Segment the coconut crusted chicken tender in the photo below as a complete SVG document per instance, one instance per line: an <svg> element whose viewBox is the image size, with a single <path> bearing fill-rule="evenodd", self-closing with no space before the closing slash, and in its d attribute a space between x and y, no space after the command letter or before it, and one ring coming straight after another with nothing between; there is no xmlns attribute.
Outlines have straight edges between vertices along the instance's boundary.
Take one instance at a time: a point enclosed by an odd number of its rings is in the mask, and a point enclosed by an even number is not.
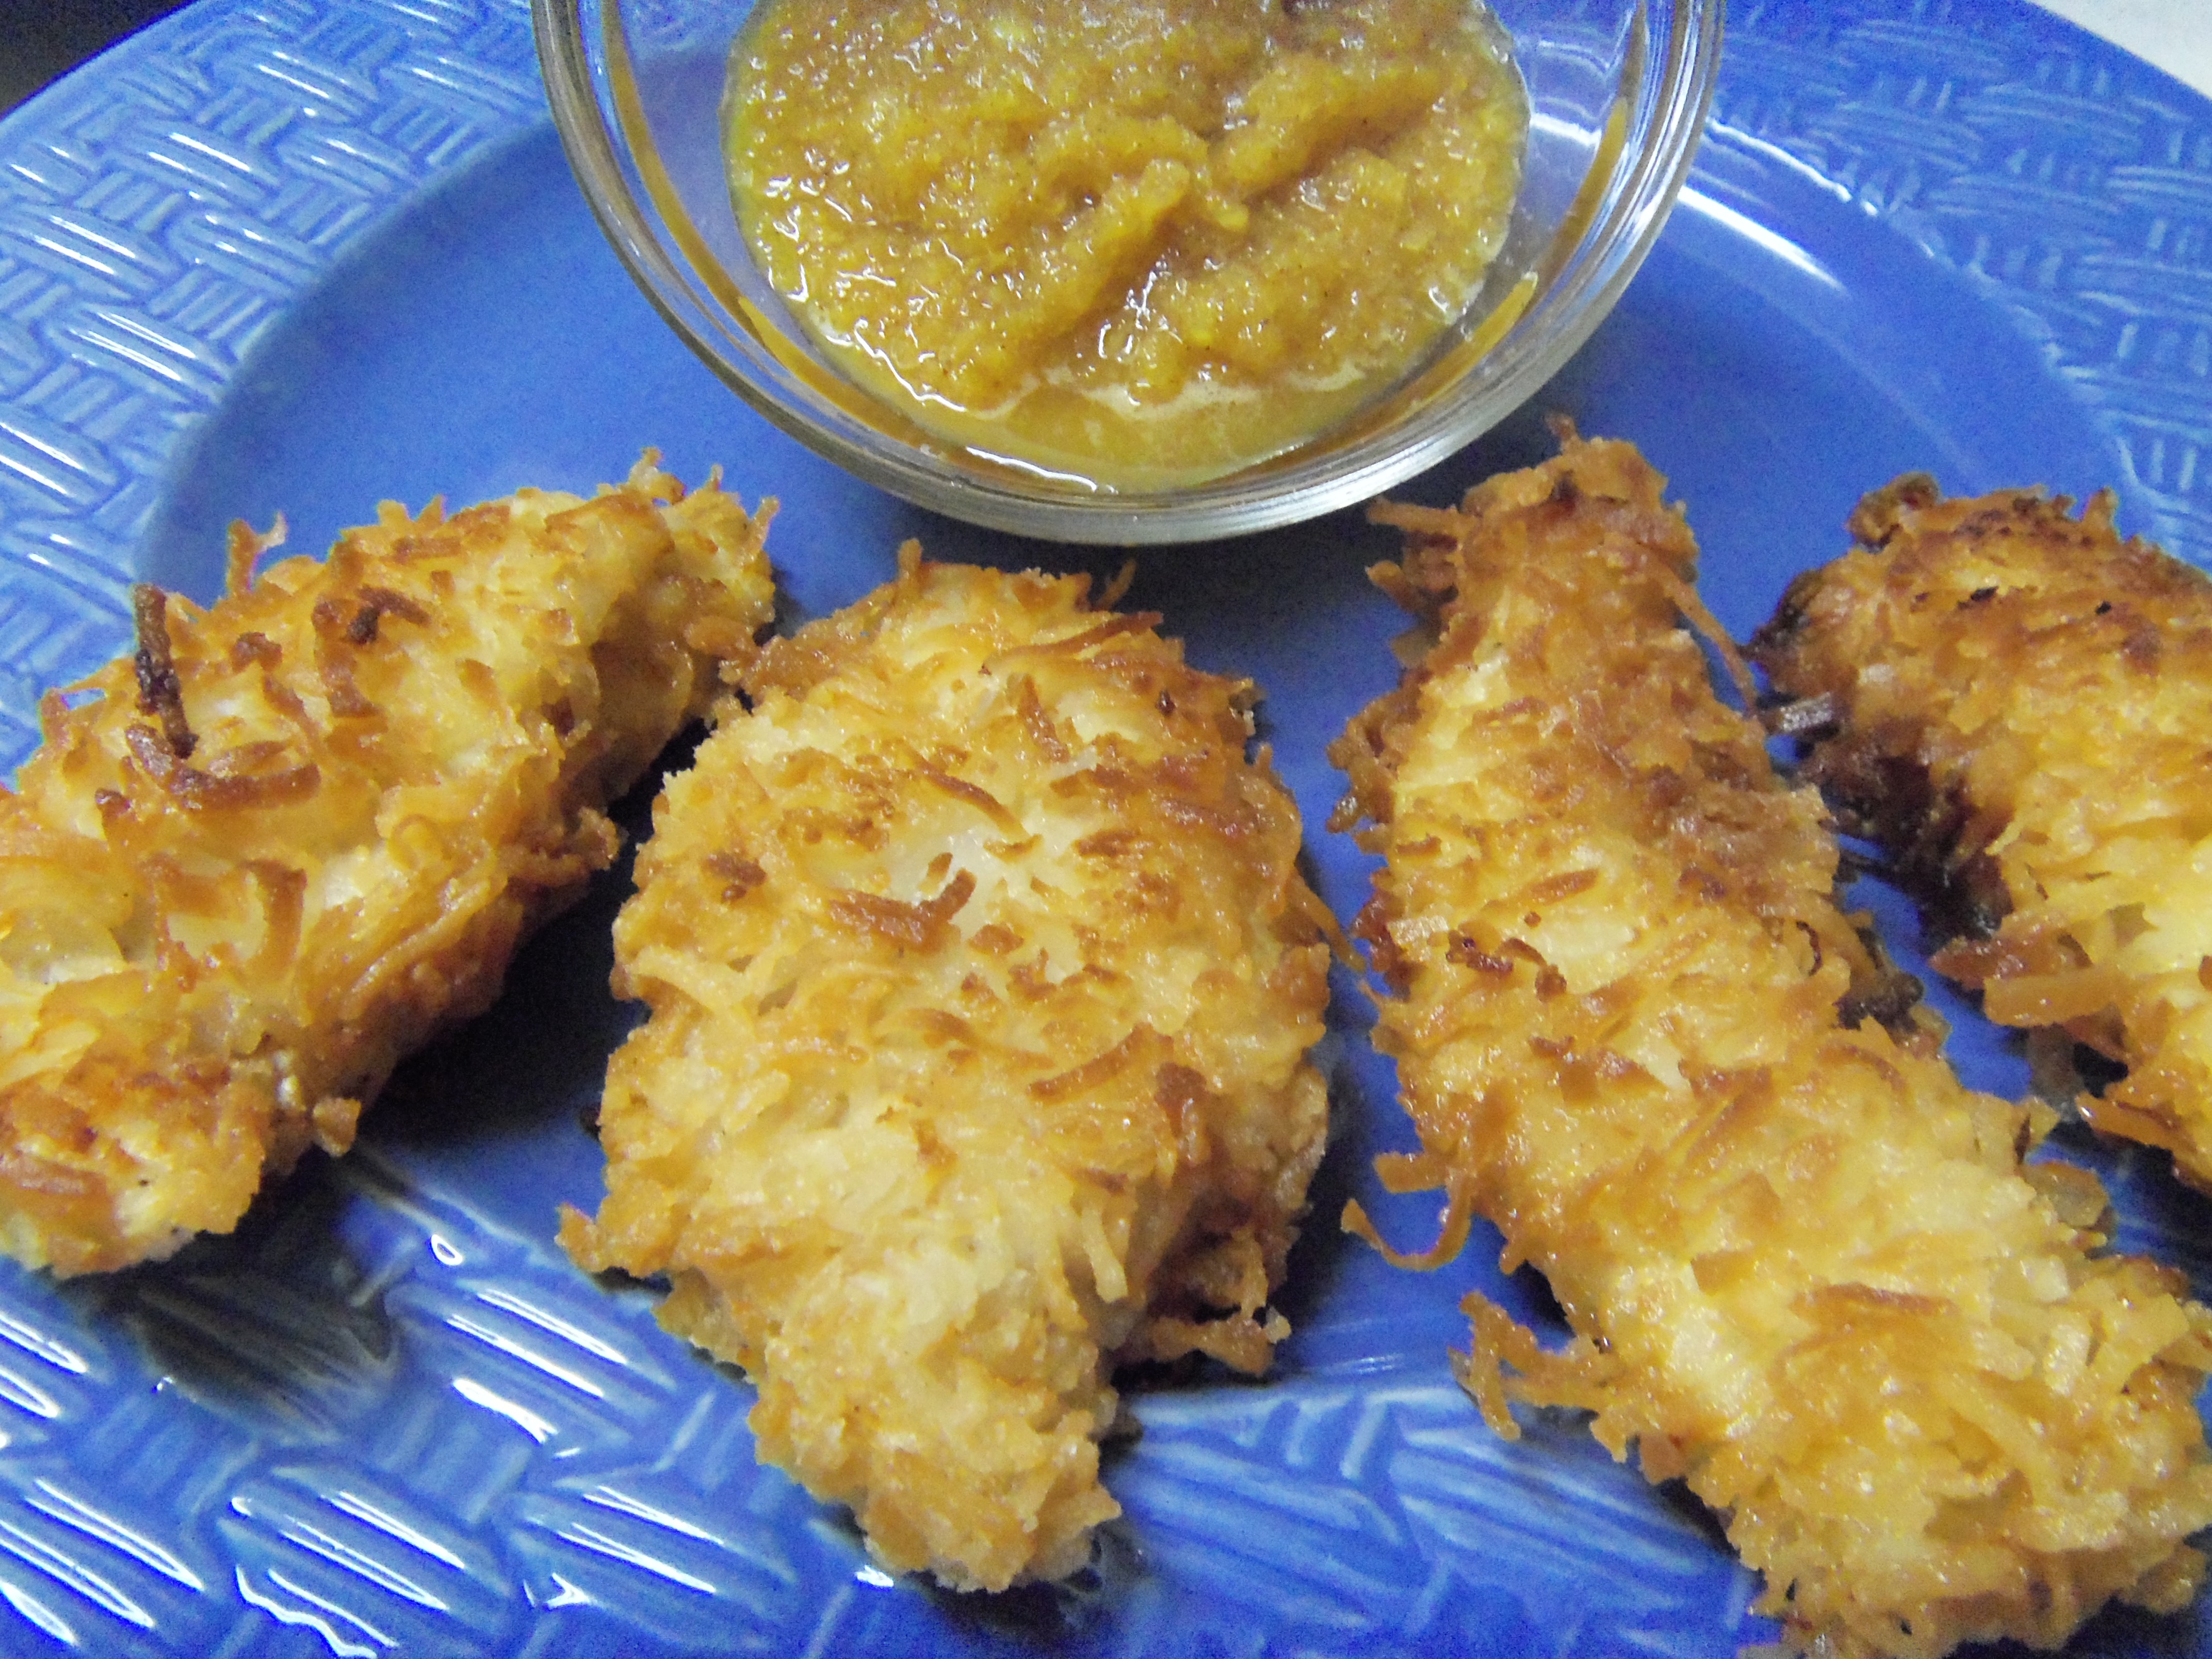
<svg viewBox="0 0 2212 1659"><path fill-rule="evenodd" d="M2077 520L2065 501L2025 490L1946 501L1926 477L1914 474L1867 498L1850 523L1859 549L1797 580L1753 647L1813 736L1807 768L1851 822L1896 849L1905 874L1963 934L1934 958L1939 970L1981 992L1988 1016L2009 1026L2057 1028L2130 1068L2102 1097L2082 1095L2080 1108L2098 1128L2168 1149L2185 1180L2212 1189L2212 580L2149 545L2116 536L2110 495L2100 495Z"/></svg>
<svg viewBox="0 0 2212 1659"><path fill-rule="evenodd" d="M1297 873L1298 817L1265 757L1247 761L1251 686L1189 669L1150 617L1090 609L1086 581L924 563L909 544L895 584L766 649L689 772L669 781L617 933L617 987L652 1010L611 1064L601 1118L609 1190L596 1221L571 1212L562 1240L582 1266L669 1276L663 1323L751 1375L757 1450L825 1499L851 1506L879 1560L967 1589L1062 1576L1086 1561L1090 1528L1119 1511L1098 1480L1098 1439L1115 1418L1115 1364L1201 1352L1258 1373L1288 1325L1269 1308L1325 1137L1325 1085L1305 1055L1323 1030L1327 915Z"/></svg>
<svg viewBox="0 0 2212 1659"><path fill-rule="evenodd" d="M682 722L711 705L717 660L745 652L773 609L759 525L716 487L687 494L648 463L593 501L530 490L446 518L435 504L416 519L388 504L376 525L345 532L325 562L295 557L252 574L265 543L234 526L229 592L209 611L148 586L135 591L139 650L43 704L44 741L0 805L0 1245L21 1261L75 1274L167 1255L195 1233L230 1230L264 1179L285 1171L311 1142L338 1153L397 1060L439 1028L490 1003L520 935L611 860L617 837L600 809L641 772Z"/></svg>
<svg viewBox="0 0 2212 1659"><path fill-rule="evenodd" d="M1392 988L1379 1021L1424 1150L1384 1171L1402 1187L1438 1184L1504 1232L1505 1267L1532 1262L1547 1276L1576 1335L1555 1353L1477 1296L1462 1378L1493 1427L1511 1435L1510 1401L1582 1407L1616 1457L1633 1443L1651 1480L1680 1478L1721 1516L1794 1649L1828 1656L1933 1656L2002 1635L2053 1647L2112 1596L2173 1609L2195 1591L2203 1560L2181 1540L2212 1519L2212 1471L2192 1400L2212 1361L2206 1310L2182 1298L2182 1279L2145 1261L2093 1255L2102 1192L2080 1172L2021 1165L2024 1110L1960 1086L1833 900L1838 853L1814 793L1777 781L1758 725L1720 703L1680 612L1699 617L1690 532L1632 447L1570 440L1558 460L1479 487L1459 512L1390 508L1410 549L1379 574L1441 636L1400 689L1360 715L1334 750L1384 866L1360 926Z"/></svg>

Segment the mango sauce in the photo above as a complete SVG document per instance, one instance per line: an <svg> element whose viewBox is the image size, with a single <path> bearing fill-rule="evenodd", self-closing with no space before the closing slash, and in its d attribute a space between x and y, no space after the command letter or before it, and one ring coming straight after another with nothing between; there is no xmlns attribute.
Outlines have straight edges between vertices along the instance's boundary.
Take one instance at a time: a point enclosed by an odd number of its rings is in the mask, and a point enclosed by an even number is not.
<svg viewBox="0 0 2212 1659"><path fill-rule="evenodd" d="M1159 489L1221 475L1320 433L1399 379L1467 308L1505 237L1528 126L1525 94L1486 13L1462 0L767 0L733 52L725 134L738 216L763 271L841 368L878 398L953 443L1105 489Z"/></svg>

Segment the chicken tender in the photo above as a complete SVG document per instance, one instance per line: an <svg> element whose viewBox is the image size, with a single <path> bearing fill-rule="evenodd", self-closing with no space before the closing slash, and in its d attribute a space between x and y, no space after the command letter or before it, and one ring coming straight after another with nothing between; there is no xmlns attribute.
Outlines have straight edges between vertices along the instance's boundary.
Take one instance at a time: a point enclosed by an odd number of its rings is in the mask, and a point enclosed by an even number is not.
<svg viewBox="0 0 2212 1659"><path fill-rule="evenodd" d="M1200 1353L1261 1372L1288 1324L1269 1308L1325 1138L1326 1087L1305 1054L1323 1031L1327 915L1298 874L1299 818L1265 757L1246 759L1253 687L1190 670L1150 617L1090 608L1086 581L925 563L909 544L895 583L764 651L690 771L669 781L617 933L617 988L652 1011L611 1063L601 1117L609 1189L596 1221L569 1212L561 1237L580 1265L670 1278L662 1323L751 1376L758 1454L856 1515L878 1560L966 1589L1062 1576L1085 1563L1091 1528L1119 1510L1098 1481L1098 1439L1115 1419L1115 1364Z"/></svg>
<svg viewBox="0 0 2212 1659"><path fill-rule="evenodd" d="M2194 1594L2204 1562L2183 1540L2212 1519L2212 1469L2192 1400L2212 1361L2212 1314L2185 1298L2181 1277L2144 1261L2095 1255L2103 1193L2081 1172L2021 1164L2027 1111L1960 1086L1832 896L1838 855L1815 794L1776 779L1757 723L1723 705L1680 612L1698 619L1691 534L1632 447L1571 439L1556 461L1479 486L1459 511L1388 508L1410 546L1380 580L1435 625L1437 641L1398 690L1363 713L1332 751L1353 783L1344 811L1386 861L1358 927L1388 979L1377 1040L1394 1056L1424 1150L1382 1169L1395 1188L1447 1189L1449 1254L1473 1210L1503 1231L1505 1269L1530 1262L1545 1273L1576 1334L1553 1352L1477 1295L1462 1377L1494 1429L1513 1434L1512 1401L1583 1407L1616 1457L1634 1444L1652 1481L1680 1478L1719 1515L1795 1650L1826 1656L1930 1656L2001 1636L2053 1647L2112 1596L2170 1610Z"/></svg>
<svg viewBox="0 0 2212 1659"><path fill-rule="evenodd" d="M1888 842L1941 926L1961 934L1933 959L1939 970L1981 993L1989 1018L2010 1026L2059 1029L2130 1069L2102 1097L2083 1093L2080 1109L2098 1128L2167 1149L2185 1181L2212 1190L2212 581L2195 568L2113 532L2112 496L2100 494L2077 520L2065 501L2019 490L1948 501L1917 474L1868 497L1850 523L1859 548L1796 582L1753 647L1780 690L1806 701L1796 717L1814 727L1807 768L1856 827Z"/></svg>
<svg viewBox="0 0 2212 1659"><path fill-rule="evenodd" d="M774 603L758 522L714 486L688 495L647 459L625 485L591 501L531 490L447 518L435 504L416 519L388 504L376 525L345 532L325 562L294 557L253 574L265 542L234 526L229 592L208 611L149 586L136 590L139 649L43 703L44 739L0 810L0 1249L66 1275L167 1256L196 1233L232 1229L264 1181L287 1170L310 1143L343 1152L362 1110L409 1049L492 1001L519 938L612 860L617 836L600 809L642 772L681 723L712 705L718 661L749 652Z"/></svg>

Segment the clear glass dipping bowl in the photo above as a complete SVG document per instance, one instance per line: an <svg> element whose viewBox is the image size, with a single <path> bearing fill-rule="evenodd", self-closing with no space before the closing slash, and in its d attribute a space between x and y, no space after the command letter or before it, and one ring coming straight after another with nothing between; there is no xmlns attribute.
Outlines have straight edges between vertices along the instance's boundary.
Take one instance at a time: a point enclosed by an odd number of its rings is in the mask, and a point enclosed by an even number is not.
<svg viewBox="0 0 2212 1659"><path fill-rule="evenodd" d="M1532 108L1524 180L1505 247L1468 313L1401 383L1347 420L1290 450L1210 482L1154 492L1105 492L986 459L933 437L851 384L820 355L750 258L729 198L719 118L728 55L752 0L532 0L537 42L554 117L571 164L603 228L660 314L732 387L776 424L856 475L918 504L984 526L1061 541L1139 545L1224 537L1295 522L1371 497L1468 444L1534 394L1597 327L1649 251L1682 183L1705 121L1720 58L1723 0L1492 0L1490 9L1510 37Z"/></svg>

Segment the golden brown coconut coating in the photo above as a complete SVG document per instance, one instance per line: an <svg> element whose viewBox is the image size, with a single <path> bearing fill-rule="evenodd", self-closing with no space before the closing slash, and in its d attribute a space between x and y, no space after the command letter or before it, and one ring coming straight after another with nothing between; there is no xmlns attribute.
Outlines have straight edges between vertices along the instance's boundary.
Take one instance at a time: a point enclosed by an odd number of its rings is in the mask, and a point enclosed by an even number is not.
<svg viewBox="0 0 2212 1659"><path fill-rule="evenodd" d="M595 1222L571 1212L562 1240L581 1265L671 1278L663 1323L751 1375L759 1455L856 1514L878 1559L969 1589L1063 1575L1087 1560L1089 1529L1119 1510L1097 1479L1097 1440L1115 1417L1115 1363L1202 1352L1257 1373L1288 1325L1268 1310L1325 1137L1325 1085L1304 1055L1323 1030L1326 915L1297 873L1298 817L1265 758L1246 760L1252 687L1193 671L1148 617L1089 609L1085 580L923 563L909 544L896 582L764 651L690 771L669 781L617 933L617 988L653 1011L611 1062L601 1119L609 1193Z"/></svg>
<svg viewBox="0 0 2212 1659"><path fill-rule="evenodd" d="M1780 690L1811 702L1802 718L1828 725L1810 749L1807 769L1858 827L1896 848L1906 875L1964 934L1934 958L1939 970L1981 992L1990 1018L2012 1026L2058 1028L2130 1068L2101 1098L2084 1094L2080 1107L2098 1128L2170 1150L2184 1178L2212 1189L2212 580L2152 547L2114 534L2110 495L2100 495L2076 520L2065 501L2022 490L1946 501L1925 476L1913 475L1864 501L1850 525L1860 548L1795 583L1753 647Z"/></svg>
<svg viewBox="0 0 2212 1659"><path fill-rule="evenodd" d="M1829 1656L1931 1656L2002 1634L2053 1646L2113 1595L2170 1609L2194 1592L2203 1560L2180 1540L2212 1519L2212 1472L2192 1399L2212 1360L2212 1314L2182 1298L2182 1279L2144 1261L2091 1255L2102 1192L2079 1171L2021 1169L2025 1112L1962 1087L1899 1006L1832 893L1838 855L1814 793L1777 781L1758 725L1720 703L1679 611L1695 615L1692 539L1656 475L1629 446L1570 441L1557 461L1477 488L1461 511L1387 510L1410 533L1407 562L1379 574L1440 630L1425 662L1356 721L1334 750L1385 866L1361 926L1393 988L1379 1021L1425 1151L1384 1171L1404 1187L1438 1184L1504 1231L1506 1261L1543 1271L1577 1334L1556 1354L1478 1297L1463 1379L1494 1428L1510 1435L1510 1401L1584 1407L1616 1456L1634 1442L1650 1480L1680 1477L1719 1514L1796 1650Z"/></svg>
<svg viewBox="0 0 2212 1659"><path fill-rule="evenodd" d="M611 861L617 837L600 809L642 771L681 723L711 704L716 660L745 652L773 608L759 526L716 487L685 494L648 464L593 501L528 490L447 518L434 504L417 519L388 504L378 524L344 533L325 562L295 557L252 574L263 543L234 526L230 591L209 611L149 587L137 591L140 649L44 704L45 740L0 806L0 1247L21 1261L70 1274L167 1256L195 1233L233 1228L264 1179L287 1170L311 1141L337 1153L398 1060L439 1028L489 1004L520 936Z"/></svg>

